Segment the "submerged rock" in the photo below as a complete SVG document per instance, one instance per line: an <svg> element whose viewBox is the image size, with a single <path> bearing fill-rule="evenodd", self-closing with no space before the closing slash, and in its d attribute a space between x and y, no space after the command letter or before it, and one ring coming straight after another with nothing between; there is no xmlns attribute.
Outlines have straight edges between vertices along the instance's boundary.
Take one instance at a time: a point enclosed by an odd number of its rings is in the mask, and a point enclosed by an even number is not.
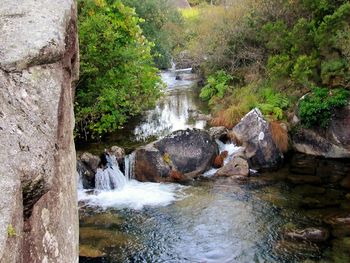
<svg viewBox="0 0 350 263"><path fill-rule="evenodd" d="M290 171L294 173L311 175L315 175L317 166L317 161L314 156L312 156L304 154L297 153L293 155L290 165Z"/></svg>
<svg viewBox="0 0 350 263"><path fill-rule="evenodd" d="M347 189L350 189L350 175L348 176L341 181L341 186Z"/></svg>
<svg viewBox="0 0 350 263"><path fill-rule="evenodd" d="M329 233L327 229L321 228L315 228L311 228L299 229L287 230L284 234L285 237L294 240L299 240L313 242L317 242L315 243L321 242L325 242L329 237Z"/></svg>
<svg viewBox="0 0 350 263"><path fill-rule="evenodd" d="M245 153L249 161L250 168L258 170L261 169L273 169L277 168L282 164L283 158L283 154L276 145L272 137L269 123L264 119L262 114L259 109L255 108L242 118L240 122L234 127L232 131L235 135L239 141L241 141L246 149Z"/></svg>
<svg viewBox="0 0 350 263"><path fill-rule="evenodd" d="M140 181L149 181L156 182L170 180L170 171L175 170L184 175L183 176L184 180L191 179L201 174L210 168L214 159L218 152L218 147L216 143L207 132L195 129L190 131L189 129L177 131L155 142L139 148L135 152L135 163L134 168L135 178Z"/></svg>
<svg viewBox="0 0 350 263"><path fill-rule="evenodd" d="M321 253L321 251L319 247L315 244L308 242L297 242L285 240L280 240L282 241L277 242L274 248L275 253L282 255L291 256L292 256L297 259L318 257Z"/></svg>
<svg viewBox="0 0 350 263"><path fill-rule="evenodd" d="M317 176L310 175L294 174L290 174L287 176L287 180L292 183L295 184L321 184L321 178Z"/></svg>
<svg viewBox="0 0 350 263"><path fill-rule="evenodd" d="M83 245L83 244L79 246L79 255L80 257L89 258L100 258L104 256L104 253L98 249L97 249L90 245Z"/></svg>

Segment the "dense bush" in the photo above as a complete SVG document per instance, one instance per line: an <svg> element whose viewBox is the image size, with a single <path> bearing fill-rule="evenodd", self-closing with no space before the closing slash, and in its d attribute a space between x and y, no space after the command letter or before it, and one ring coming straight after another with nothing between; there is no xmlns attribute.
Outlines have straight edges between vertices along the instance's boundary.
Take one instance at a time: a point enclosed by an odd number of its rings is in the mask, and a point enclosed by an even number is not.
<svg viewBox="0 0 350 263"><path fill-rule="evenodd" d="M125 5L135 8L137 15L144 20L140 25L146 38L150 41L154 43L151 50L156 66L163 69L168 68L171 66L172 51L179 42L178 36L182 26L182 20L179 11L173 6L169 0L122 0Z"/></svg>
<svg viewBox="0 0 350 263"><path fill-rule="evenodd" d="M160 80L157 74L157 70L153 65L153 58L150 53L152 45L143 35L139 25L140 20L135 14L134 10L123 5L121 1L87 0L80 0L79 5L79 30L81 74L76 93L75 111L76 123L76 133L79 138L94 138L119 128L127 121L128 117L136 114L154 104L160 92Z"/></svg>
<svg viewBox="0 0 350 263"><path fill-rule="evenodd" d="M304 99L301 100L299 107L299 116L301 117L301 121L304 126L309 127L319 126L325 128L327 127L332 116L334 109L339 108L346 106L350 94L349 90L343 89L338 89L330 90L326 88L315 87L310 94L306 95Z"/></svg>
<svg viewBox="0 0 350 263"><path fill-rule="evenodd" d="M186 21L188 27L187 34L188 46L195 59L195 64L199 64L203 74L209 76L218 71L222 70L241 81L235 84L234 92L226 93L221 100L215 99L210 101L214 113L222 123L234 123L228 119L238 119L239 114L245 114L250 108L243 103L246 99L245 90L255 86L255 95L249 97L248 103L259 106L263 112L275 119L280 119L285 117L284 111L294 108L292 102L296 102L298 98L317 87L325 87L328 93L332 94L350 87L350 2L345 0L303 0L295 1L273 0L235 0L233 5L227 4L223 6L202 6L191 12L197 16ZM306 107L310 114L304 112L301 117L307 125L312 123L311 116L322 111L322 119L326 120L332 113L333 107L339 107L345 104L328 103L324 106L311 103ZM268 83L268 89L273 92L266 95L266 87L264 83ZM242 97L239 102L232 98L226 98L231 96ZM273 94L283 94L283 99L278 97L273 98ZM210 93L207 87L202 90L206 95ZM251 103L251 97L255 97L255 103Z"/></svg>
<svg viewBox="0 0 350 263"><path fill-rule="evenodd" d="M203 100L205 100L209 101L209 104L213 103L213 99L217 98L222 99L228 87L229 81L233 78L224 71L222 70L218 71L214 74L208 77L207 82L207 84L203 87L201 91L200 96Z"/></svg>

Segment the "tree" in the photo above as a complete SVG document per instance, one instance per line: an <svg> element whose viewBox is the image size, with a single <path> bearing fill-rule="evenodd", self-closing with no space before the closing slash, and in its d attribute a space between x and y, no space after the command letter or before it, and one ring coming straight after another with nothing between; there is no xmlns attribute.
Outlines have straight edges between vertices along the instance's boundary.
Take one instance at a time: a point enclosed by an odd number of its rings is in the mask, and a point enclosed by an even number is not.
<svg viewBox="0 0 350 263"><path fill-rule="evenodd" d="M143 35L139 26L140 20L136 15L133 9L123 5L121 1L89 0L81 0L78 5L79 17L79 27L81 71L81 76L77 87L75 107L76 125L76 133L79 138L83 139L95 138L122 127L129 117L137 114L154 104L160 93L160 80L157 69L153 65L153 58L150 52L152 45Z"/></svg>
<svg viewBox="0 0 350 263"><path fill-rule="evenodd" d="M133 8L134 8L138 16L144 20L140 25L146 38L154 43L154 45L151 49L151 53L154 57L155 64L159 68L165 69L171 66L172 51L177 44L176 36L179 35L175 32L178 31L182 24L181 16L177 9L171 4L169 0L123 0L124 4Z"/></svg>

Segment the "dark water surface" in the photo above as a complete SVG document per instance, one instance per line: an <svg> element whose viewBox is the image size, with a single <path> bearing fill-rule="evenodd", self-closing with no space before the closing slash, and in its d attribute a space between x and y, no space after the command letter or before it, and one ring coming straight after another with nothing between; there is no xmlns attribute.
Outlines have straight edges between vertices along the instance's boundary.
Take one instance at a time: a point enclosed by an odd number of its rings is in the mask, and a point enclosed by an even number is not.
<svg viewBox="0 0 350 263"><path fill-rule="evenodd" d="M93 208L82 208L80 215L80 245L86 256L93 251L95 258L81 257L81 262L345 262L350 262L349 247L350 222L349 197L344 190L319 186L303 185L291 185L284 181L289 174L285 170L272 174L266 174L258 178L252 178L247 182L240 182L227 178L197 181L183 191L186 197L165 207L145 207L141 210L127 209L108 209L104 211ZM307 227L320 227L326 229L330 236L327 241L319 243L305 242L285 238L283 234L289 228L303 229ZM326 201L314 204L313 199Z"/></svg>

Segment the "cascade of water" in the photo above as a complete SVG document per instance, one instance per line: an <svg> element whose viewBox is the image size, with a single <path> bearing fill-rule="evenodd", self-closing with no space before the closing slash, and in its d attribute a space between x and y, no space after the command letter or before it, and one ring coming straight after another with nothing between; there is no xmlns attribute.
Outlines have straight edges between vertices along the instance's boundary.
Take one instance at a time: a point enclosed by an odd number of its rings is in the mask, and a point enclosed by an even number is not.
<svg viewBox="0 0 350 263"><path fill-rule="evenodd" d="M126 177L123 174L120 170L117 162L115 156L112 156L106 155L107 163L107 168L103 169L98 168L95 176L95 188L99 190L105 190L120 189L124 187L126 185L127 181Z"/></svg>
<svg viewBox="0 0 350 263"><path fill-rule="evenodd" d="M176 65L173 59L171 59L171 66L170 70L173 72L175 72L176 68Z"/></svg>
<svg viewBox="0 0 350 263"><path fill-rule="evenodd" d="M131 153L131 154L126 156L124 160L125 162L125 177L128 179L126 180L131 180L134 176L134 169L135 153Z"/></svg>
<svg viewBox="0 0 350 263"><path fill-rule="evenodd" d="M78 190L82 190L84 189L83 184L83 182L82 175L80 171L78 172L77 170L77 176L78 182L77 186L78 184Z"/></svg>
<svg viewBox="0 0 350 263"><path fill-rule="evenodd" d="M233 157L234 153L235 153L241 149L241 147L237 146L233 143L230 143L226 144L217 139L216 142L219 148L219 152L222 153L223 151L227 151L228 155L226 159L224 161L224 165L225 165L230 161L234 158ZM219 170L215 168L211 168L210 170L206 171L203 175L203 176L208 177L214 176L214 174Z"/></svg>

